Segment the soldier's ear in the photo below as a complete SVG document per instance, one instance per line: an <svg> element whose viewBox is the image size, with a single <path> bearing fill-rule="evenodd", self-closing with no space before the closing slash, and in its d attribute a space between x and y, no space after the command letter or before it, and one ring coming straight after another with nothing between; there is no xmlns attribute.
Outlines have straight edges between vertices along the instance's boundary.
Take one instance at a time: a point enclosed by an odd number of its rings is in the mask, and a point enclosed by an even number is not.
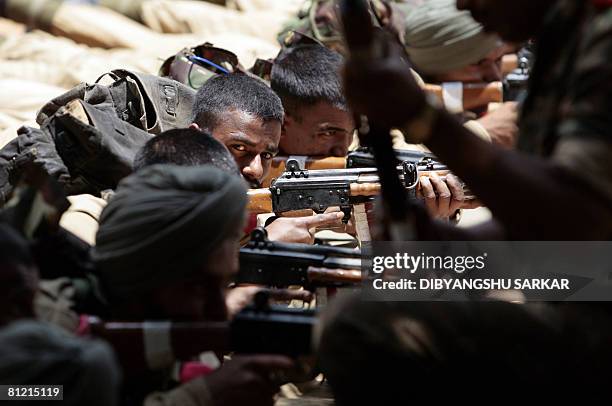
<svg viewBox="0 0 612 406"><path fill-rule="evenodd" d="M293 125L294 121L293 117L285 111L284 119L281 128L281 137L282 137L286 136L287 130Z"/></svg>
<svg viewBox="0 0 612 406"><path fill-rule="evenodd" d="M189 127L190 129L201 130L201 129L198 124L194 123L191 123Z"/></svg>

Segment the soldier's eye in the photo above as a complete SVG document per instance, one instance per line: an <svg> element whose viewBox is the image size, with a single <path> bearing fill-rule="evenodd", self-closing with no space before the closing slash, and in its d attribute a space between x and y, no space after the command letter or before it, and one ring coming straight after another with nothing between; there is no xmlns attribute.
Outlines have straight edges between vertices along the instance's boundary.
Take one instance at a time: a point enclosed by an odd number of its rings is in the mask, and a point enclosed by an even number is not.
<svg viewBox="0 0 612 406"><path fill-rule="evenodd" d="M234 144L236 145L232 145L232 148L238 151L242 152L246 151L246 147L244 145L238 144Z"/></svg>
<svg viewBox="0 0 612 406"><path fill-rule="evenodd" d="M273 154L272 154L268 152L265 152L261 154L263 158L263 159L268 160L272 159L273 158Z"/></svg>

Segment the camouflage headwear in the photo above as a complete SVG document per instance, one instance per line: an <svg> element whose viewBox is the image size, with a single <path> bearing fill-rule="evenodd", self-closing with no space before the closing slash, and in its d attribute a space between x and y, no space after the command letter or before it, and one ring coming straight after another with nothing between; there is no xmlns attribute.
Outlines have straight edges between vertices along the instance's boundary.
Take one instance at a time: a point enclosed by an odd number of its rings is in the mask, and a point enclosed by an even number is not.
<svg viewBox="0 0 612 406"><path fill-rule="evenodd" d="M408 53L418 72L424 74L438 74L465 67L478 62L493 50L500 42L498 37L484 33L483 27L472 18L469 12L457 10L455 0L429 0L418 6L399 5L405 12L406 16L405 45Z"/></svg>
<svg viewBox="0 0 612 406"><path fill-rule="evenodd" d="M285 25L278 37L278 41L283 48L289 48L298 44L302 44L303 36L310 37L312 41L318 42L331 49L340 53L344 53L344 45L340 21L338 17L337 2L333 0L309 0L304 3L297 17ZM389 0L369 0L373 23L379 27L384 27L396 35L402 42L403 26L403 16L401 11L393 6ZM297 37L296 33L303 34Z"/></svg>

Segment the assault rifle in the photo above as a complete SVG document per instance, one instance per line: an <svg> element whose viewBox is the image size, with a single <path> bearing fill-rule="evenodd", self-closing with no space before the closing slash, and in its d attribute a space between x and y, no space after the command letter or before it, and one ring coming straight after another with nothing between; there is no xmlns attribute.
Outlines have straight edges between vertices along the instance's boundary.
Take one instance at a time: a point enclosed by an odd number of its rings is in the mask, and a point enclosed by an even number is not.
<svg viewBox="0 0 612 406"><path fill-rule="evenodd" d="M371 201L382 191L377 168L371 167L322 170L311 170L301 169L297 161L290 159L287 163L287 171L274 181L269 189L256 189L248 191L249 199L248 210L253 213L267 213L271 212L280 213L302 210L312 210L316 213L322 213L330 207L339 207L344 214L343 222L347 223L350 219L352 206ZM402 186L407 190L410 199L416 200L420 176L427 176L433 172L442 178L450 173L446 166L429 157L415 163L407 160L400 163L395 167ZM473 197L468 194L468 199Z"/></svg>
<svg viewBox="0 0 612 406"><path fill-rule="evenodd" d="M257 228L251 234L251 238L245 247L240 249L240 270L235 279L236 284L250 284L263 285L275 287L302 286L310 290L322 286L341 286L361 283L361 252L351 249L320 245L295 244L269 241L265 229Z"/></svg>
<svg viewBox="0 0 612 406"><path fill-rule="evenodd" d="M146 370L157 370L170 367L177 360L190 360L203 352L212 351L219 353L268 354L279 354L296 358L313 354L312 332L317 320L316 310L291 308L269 304L269 297L263 292L259 292L255 298L254 304L237 314L231 322L222 321L188 322L155 321L137 322L103 321L95 317L88 318L90 335L104 339L111 344L126 372L134 375Z"/></svg>

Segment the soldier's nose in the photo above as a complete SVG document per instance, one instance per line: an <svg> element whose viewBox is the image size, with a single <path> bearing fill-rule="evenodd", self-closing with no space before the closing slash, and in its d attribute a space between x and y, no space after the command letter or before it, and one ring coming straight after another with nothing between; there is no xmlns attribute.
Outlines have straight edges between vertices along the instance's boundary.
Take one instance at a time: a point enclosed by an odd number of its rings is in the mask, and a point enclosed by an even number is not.
<svg viewBox="0 0 612 406"><path fill-rule="evenodd" d="M261 161L259 155L251 161L247 166L243 168L243 175L247 178L251 180L261 181L263 177L264 171Z"/></svg>

